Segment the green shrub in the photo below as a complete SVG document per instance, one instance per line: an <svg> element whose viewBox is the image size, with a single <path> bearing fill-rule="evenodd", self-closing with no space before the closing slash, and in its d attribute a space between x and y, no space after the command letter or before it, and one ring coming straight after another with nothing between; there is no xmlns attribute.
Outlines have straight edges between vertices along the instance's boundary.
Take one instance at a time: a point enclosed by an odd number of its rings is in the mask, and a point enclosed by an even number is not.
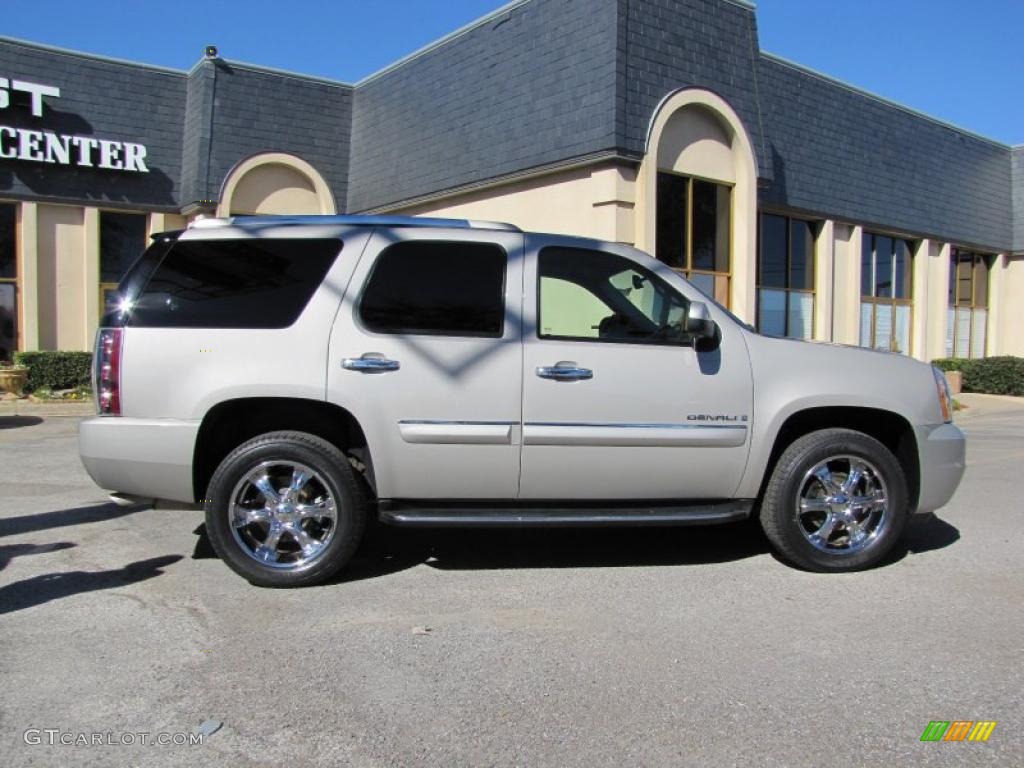
<svg viewBox="0 0 1024 768"><path fill-rule="evenodd" d="M934 360L933 364L945 371L961 371L963 378L963 391L988 394L1024 396L1024 358L1008 356L977 359L947 358Z"/></svg>
<svg viewBox="0 0 1024 768"><path fill-rule="evenodd" d="M27 394L41 388L59 390L91 386L90 375L92 356L90 352L61 351L28 351L14 353L14 365L28 368L28 375L25 390Z"/></svg>

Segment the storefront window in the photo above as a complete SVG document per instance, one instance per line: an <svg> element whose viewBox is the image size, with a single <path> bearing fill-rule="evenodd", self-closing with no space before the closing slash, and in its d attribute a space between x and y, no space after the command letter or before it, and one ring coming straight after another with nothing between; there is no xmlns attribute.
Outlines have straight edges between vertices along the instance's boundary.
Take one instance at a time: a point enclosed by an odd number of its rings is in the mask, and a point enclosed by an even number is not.
<svg viewBox="0 0 1024 768"><path fill-rule="evenodd" d="M994 260L992 256L955 249L951 255L948 300L946 357L980 358L985 356L987 335L989 275Z"/></svg>
<svg viewBox="0 0 1024 768"><path fill-rule="evenodd" d="M100 297L101 315L116 308L116 290L121 278L137 257L142 253L146 246L146 236L147 218L145 214L119 213L102 211L100 215Z"/></svg>
<svg viewBox="0 0 1024 768"><path fill-rule="evenodd" d="M814 256L816 225L812 222L771 214L762 214L760 220L758 278L758 330L766 335L808 339L813 337L814 291Z"/></svg>
<svg viewBox="0 0 1024 768"><path fill-rule="evenodd" d="M862 243L860 345L909 355L911 342L912 284L912 245L906 240L865 232Z"/></svg>
<svg viewBox="0 0 1024 768"><path fill-rule="evenodd" d="M18 344L17 285L16 221L16 206L12 204L0 204L0 363L10 362Z"/></svg>
<svg viewBox="0 0 1024 768"><path fill-rule="evenodd" d="M658 259L682 274L696 286L723 305L728 306L731 265L731 187L668 172L658 172L657 196L657 236L656 255Z"/></svg>

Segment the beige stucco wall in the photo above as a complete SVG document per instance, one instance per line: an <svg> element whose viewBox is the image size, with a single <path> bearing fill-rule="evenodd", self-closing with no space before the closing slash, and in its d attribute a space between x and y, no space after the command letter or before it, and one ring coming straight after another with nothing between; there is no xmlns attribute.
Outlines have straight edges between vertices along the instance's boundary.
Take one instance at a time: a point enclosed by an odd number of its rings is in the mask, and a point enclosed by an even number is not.
<svg viewBox="0 0 1024 768"><path fill-rule="evenodd" d="M635 171L627 167L607 163L557 172L500 186L478 190L427 203L388 211L401 214L502 221L516 225L525 230L582 236L630 244L634 242L633 212L635 199Z"/></svg>
<svg viewBox="0 0 1024 768"><path fill-rule="evenodd" d="M85 228L84 209L76 207L42 204L38 206L37 253L37 269L38 347L43 349L88 350L92 329L86 326Z"/></svg>
<svg viewBox="0 0 1024 768"><path fill-rule="evenodd" d="M1024 356L1024 255L1000 257L996 262L997 268L1001 273L997 279L999 292L998 309L994 316L994 321L998 328L995 335L996 343L990 350L990 354Z"/></svg>
<svg viewBox="0 0 1024 768"><path fill-rule="evenodd" d="M312 183L295 169L279 164L268 164L249 171L238 183L231 206L231 214L307 214L319 212L317 195Z"/></svg>

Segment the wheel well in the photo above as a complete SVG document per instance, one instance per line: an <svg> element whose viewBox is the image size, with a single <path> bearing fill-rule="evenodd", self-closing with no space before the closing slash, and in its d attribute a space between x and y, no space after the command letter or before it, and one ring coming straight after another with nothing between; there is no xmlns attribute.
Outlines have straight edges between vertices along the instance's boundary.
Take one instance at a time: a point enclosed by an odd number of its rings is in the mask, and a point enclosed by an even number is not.
<svg viewBox="0 0 1024 768"><path fill-rule="evenodd" d="M788 417L778 432L760 490L762 494L780 456L793 441L811 432L829 428L846 428L864 433L876 439L888 448L898 460L906 476L910 498L910 510L916 509L919 497L920 469L915 433L909 422L898 414L885 410L857 407L822 407L800 411Z"/></svg>
<svg viewBox="0 0 1024 768"><path fill-rule="evenodd" d="M372 465L365 435L358 422L350 412L334 404L321 401L280 398L247 398L223 402L213 407L205 416L198 432L193 460L193 494L197 503L205 497L210 479L219 464L234 448L257 435L280 430L302 431L323 438L337 447L353 461L354 466L365 478L371 489L375 488Z"/></svg>

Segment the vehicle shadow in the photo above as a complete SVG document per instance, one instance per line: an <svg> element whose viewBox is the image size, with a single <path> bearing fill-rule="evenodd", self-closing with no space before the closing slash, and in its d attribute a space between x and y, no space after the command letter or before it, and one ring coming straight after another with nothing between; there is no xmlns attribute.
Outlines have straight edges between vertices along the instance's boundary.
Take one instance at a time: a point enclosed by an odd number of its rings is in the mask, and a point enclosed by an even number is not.
<svg viewBox="0 0 1024 768"><path fill-rule="evenodd" d="M43 423L43 418L36 416L11 415L0 416L0 430L5 429L10 429L22 427L33 426Z"/></svg>
<svg viewBox="0 0 1024 768"><path fill-rule="evenodd" d="M372 522L352 562L327 584L339 584L382 577L422 565L442 570L465 570L609 568L698 565L731 562L770 553L768 542L755 520L720 525L684 527L473 530L469 529L403 529ZM960 538L958 529L932 514L915 516L897 547L880 565L895 563L909 555L948 547ZM192 559L218 558L206 534L205 523L193 530L197 537Z"/></svg>
<svg viewBox="0 0 1024 768"><path fill-rule="evenodd" d="M914 515L910 520L899 543L889 555L881 562L882 566L902 560L909 554L919 554L949 547L955 543L961 538L959 529L938 517L933 513Z"/></svg>
<svg viewBox="0 0 1024 768"><path fill-rule="evenodd" d="M110 520L129 515L147 509L146 505L121 506L110 502L93 505L15 517L0 518L0 537L15 535L63 527Z"/></svg>
<svg viewBox="0 0 1024 768"><path fill-rule="evenodd" d="M403 530L376 524L353 561L331 583L341 583L383 576L422 564L441 570L462 570L616 568L697 565L735 561L767 553L769 546L757 526L747 521L717 526L645 528L595 528L479 530L465 529Z"/></svg>
<svg viewBox="0 0 1024 768"><path fill-rule="evenodd" d="M769 547L758 527L748 522L716 526L677 528L530 529L510 530L436 529L411 530L396 528L372 522L353 560L329 583L336 584L370 579L390 575L423 564L442 570L486 570L532 568L632 567L666 565L691 565L733 561L766 553ZM194 530L197 537L192 559L217 558L206 532L205 523Z"/></svg>
<svg viewBox="0 0 1024 768"><path fill-rule="evenodd" d="M131 563L119 569L92 572L84 571L71 571L46 574L18 581L0 588L0 614L10 613L81 593L120 587L146 580L162 574L165 567L182 559L182 555L165 555Z"/></svg>

